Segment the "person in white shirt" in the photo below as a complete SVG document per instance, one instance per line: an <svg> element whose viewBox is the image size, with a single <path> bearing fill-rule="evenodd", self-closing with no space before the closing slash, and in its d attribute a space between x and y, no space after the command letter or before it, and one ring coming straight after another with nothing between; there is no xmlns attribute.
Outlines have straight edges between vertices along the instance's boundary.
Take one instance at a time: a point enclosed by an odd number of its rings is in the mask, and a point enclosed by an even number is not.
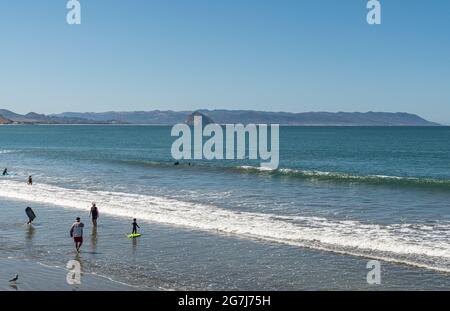
<svg viewBox="0 0 450 311"><path fill-rule="evenodd" d="M73 237L75 243L76 251L79 252L80 252L81 245L83 244L83 231L84 225L81 221L79 216L78 218L77 216L76 221L72 226L70 230L70 236Z"/></svg>

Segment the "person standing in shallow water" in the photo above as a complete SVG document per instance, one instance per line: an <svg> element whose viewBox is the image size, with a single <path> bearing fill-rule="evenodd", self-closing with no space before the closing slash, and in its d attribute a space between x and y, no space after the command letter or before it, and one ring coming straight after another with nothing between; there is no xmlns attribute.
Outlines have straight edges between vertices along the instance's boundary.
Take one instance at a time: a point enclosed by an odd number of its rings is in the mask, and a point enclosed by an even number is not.
<svg viewBox="0 0 450 311"><path fill-rule="evenodd" d="M77 216L76 221L72 226L70 230L70 236L74 239L76 250L79 254L80 250L80 249L83 243L83 231L84 225L81 221L79 216L78 218Z"/></svg>
<svg viewBox="0 0 450 311"><path fill-rule="evenodd" d="M8 175L8 173L7 168L5 168L2 174L4 176Z"/></svg>
<svg viewBox="0 0 450 311"><path fill-rule="evenodd" d="M28 178L28 185L32 185L33 184L33 180L31 174Z"/></svg>
<svg viewBox="0 0 450 311"><path fill-rule="evenodd" d="M97 209L96 203L92 203L92 206L90 211L90 215L92 222L93 226L96 227L97 225L97 221L99 214L98 207Z"/></svg>

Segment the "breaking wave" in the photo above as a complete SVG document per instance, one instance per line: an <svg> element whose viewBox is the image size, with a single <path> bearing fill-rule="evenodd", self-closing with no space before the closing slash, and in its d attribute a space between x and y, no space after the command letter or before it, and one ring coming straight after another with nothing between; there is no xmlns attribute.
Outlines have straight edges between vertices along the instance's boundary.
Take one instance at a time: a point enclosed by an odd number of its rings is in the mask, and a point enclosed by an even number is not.
<svg viewBox="0 0 450 311"><path fill-rule="evenodd" d="M0 154L7 154L15 152L14 150L0 150Z"/></svg>
<svg viewBox="0 0 450 311"><path fill-rule="evenodd" d="M137 165L151 167L167 168L167 169L188 167L190 169L218 171L225 171L259 175L268 175L276 177L295 178L308 180L367 184L378 185L391 185L417 187L433 187L450 190L450 179L425 178L421 177L407 177L383 175L360 175L342 172L330 172L315 170L307 170L287 168L272 169L267 167L251 166L219 166L214 162L200 164L194 163L190 166L186 163L182 162L180 165L175 167L172 162L166 162L142 160L120 160L119 162L130 165Z"/></svg>
<svg viewBox="0 0 450 311"><path fill-rule="evenodd" d="M237 169L242 171L251 172L262 174L267 174L300 178L329 181L337 181L358 183L381 184L379 185L388 184L392 184L410 186L419 186L424 185L429 186L448 187L450 190L450 180L446 179L421 178L417 177L405 177L382 175L359 175L346 173L332 172L327 172L312 170L306 170L290 169L284 168L273 170L264 167L244 166L239 166Z"/></svg>

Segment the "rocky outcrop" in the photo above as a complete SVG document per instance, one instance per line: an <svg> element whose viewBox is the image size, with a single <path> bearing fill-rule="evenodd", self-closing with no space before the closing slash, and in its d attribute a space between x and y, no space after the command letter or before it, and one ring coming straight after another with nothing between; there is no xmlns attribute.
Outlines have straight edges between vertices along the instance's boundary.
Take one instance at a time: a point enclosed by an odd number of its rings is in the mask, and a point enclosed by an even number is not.
<svg viewBox="0 0 450 311"><path fill-rule="evenodd" d="M0 116L0 124L11 124L14 122L6 118L1 115Z"/></svg>
<svg viewBox="0 0 450 311"><path fill-rule="evenodd" d="M198 116L202 117L202 125L204 126L208 124L214 123L214 122L210 117L205 114L198 111L196 111L191 114L190 114L185 122L187 124L191 126L195 125L194 124L194 117Z"/></svg>

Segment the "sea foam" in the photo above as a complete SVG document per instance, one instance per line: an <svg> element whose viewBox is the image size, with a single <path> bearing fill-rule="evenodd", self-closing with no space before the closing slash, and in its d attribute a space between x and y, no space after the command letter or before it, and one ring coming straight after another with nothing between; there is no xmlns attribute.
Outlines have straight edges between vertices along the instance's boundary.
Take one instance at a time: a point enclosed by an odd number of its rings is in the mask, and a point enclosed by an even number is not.
<svg viewBox="0 0 450 311"><path fill-rule="evenodd" d="M235 235L236 237L253 239L342 253L403 263L436 270L450 272L450 223L437 223L424 225L416 224L393 224L389 225L367 224L356 221L342 221L317 217L288 216L271 214L232 211L215 206L157 196L119 192L97 191L82 189L70 189L48 184L25 185L21 182L10 180L0 180L0 197L44 204L57 208L58 206L89 211L91 202L95 201L101 209L102 213L125 218L137 218L141 221L153 222L219 234Z"/></svg>

